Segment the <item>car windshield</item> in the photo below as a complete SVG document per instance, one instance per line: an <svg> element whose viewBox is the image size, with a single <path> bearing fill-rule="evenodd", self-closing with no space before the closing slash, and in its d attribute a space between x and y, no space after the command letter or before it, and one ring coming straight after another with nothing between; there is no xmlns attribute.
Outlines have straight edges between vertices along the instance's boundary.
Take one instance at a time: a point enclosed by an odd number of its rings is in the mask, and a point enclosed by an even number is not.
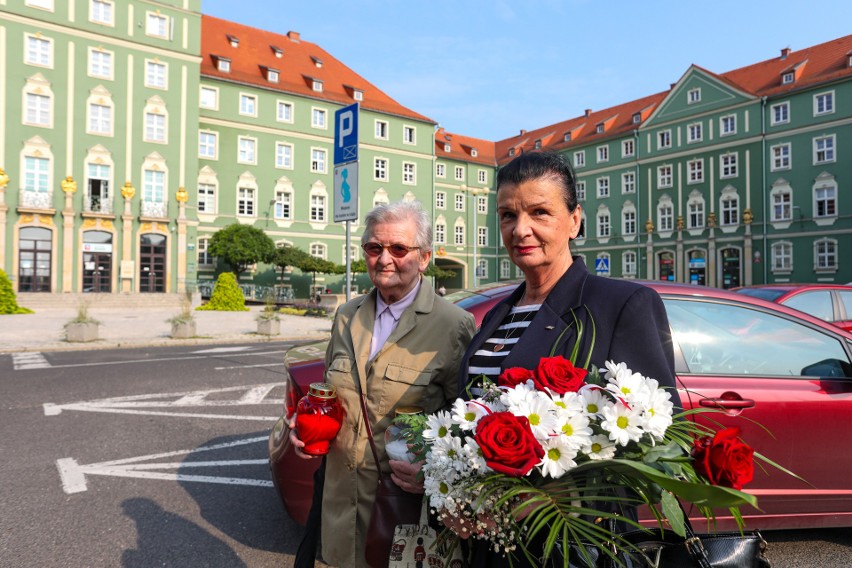
<svg viewBox="0 0 852 568"><path fill-rule="evenodd" d="M785 290L762 288L742 288L735 291L739 293L769 301L774 301L786 292Z"/></svg>

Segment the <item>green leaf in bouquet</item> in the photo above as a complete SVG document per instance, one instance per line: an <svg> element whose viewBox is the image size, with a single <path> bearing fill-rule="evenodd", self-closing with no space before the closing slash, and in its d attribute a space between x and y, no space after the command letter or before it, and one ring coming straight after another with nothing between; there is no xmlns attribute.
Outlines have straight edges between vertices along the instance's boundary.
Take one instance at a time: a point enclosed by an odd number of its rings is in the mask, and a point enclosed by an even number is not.
<svg viewBox="0 0 852 568"><path fill-rule="evenodd" d="M685 531L683 511L680 506L676 497L670 491L663 491L661 497L661 503L663 515L668 521L675 533L681 536L685 536Z"/></svg>

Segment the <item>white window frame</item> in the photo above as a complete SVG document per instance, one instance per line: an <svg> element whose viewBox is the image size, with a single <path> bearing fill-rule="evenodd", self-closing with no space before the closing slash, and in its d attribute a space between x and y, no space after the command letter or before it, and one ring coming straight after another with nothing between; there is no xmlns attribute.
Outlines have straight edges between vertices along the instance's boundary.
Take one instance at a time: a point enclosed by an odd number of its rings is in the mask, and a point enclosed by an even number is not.
<svg viewBox="0 0 852 568"><path fill-rule="evenodd" d="M815 117L835 113L835 101L834 90L815 94L813 97L813 113Z"/></svg>
<svg viewBox="0 0 852 568"><path fill-rule="evenodd" d="M379 181L388 181L389 177L389 162L387 158L381 157L375 157L374 160L373 174L373 179Z"/></svg>
<svg viewBox="0 0 852 568"><path fill-rule="evenodd" d="M670 198L662 199L657 203L657 232L662 233L671 233L674 229L674 205Z"/></svg>
<svg viewBox="0 0 852 568"><path fill-rule="evenodd" d="M323 148L311 147L311 158L310 171L313 173L319 173L323 174L327 173L328 154L326 149Z"/></svg>
<svg viewBox="0 0 852 568"><path fill-rule="evenodd" d="M219 88L203 85L201 84L199 94L199 107L213 110L218 110L219 92ZM212 98L212 104L206 104L204 93L207 92Z"/></svg>
<svg viewBox="0 0 852 568"><path fill-rule="evenodd" d="M157 12L152 12L148 11L146 15L145 31L147 36L165 39L169 39L170 23L170 18Z"/></svg>
<svg viewBox="0 0 852 568"><path fill-rule="evenodd" d="M604 176L596 179L596 194L598 198L605 198L610 196L610 180L608 176Z"/></svg>
<svg viewBox="0 0 852 568"><path fill-rule="evenodd" d="M687 143L695 143L703 141L703 123L699 122L695 122L697 123L692 123L687 126Z"/></svg>
<svg viewBox="0 0 852 568"><path fill-rule="evenodd" d="M328 130L327 110L322 108L316 107L312 107L311 114L311 126L317 129Z"/></svg>
<svg viewBox="0 0 852 568"><path fill-rule="evenodd" d="M827 238L822 238L815 241L813 250L814 254L814 271L825 272L836 271L838 267L838 240Z"/></svg>
<svg viewBox="0 0 852 568"><path fill-rule="evenodd" d="M455 166L454 169L454 179L457 181L464 181L465 179L465 171L464 167L460 166Z"/></svg>
<svg viewBox="0 0 852 568"><path fill-rule="evenodd" d="M787 142L774 145L770 147L770 171L777 171L788 170L791 168L792 158L792 147L791 143Z"/></svg>
<svg viewBox="0 0 852 568"><path fill-rule="evenodd" d="M153 110L149 110L145 112L144 121L144 141L163 144L167 143L167 117L164 113Z"/></svg>
<svg viewBox="0 0 852 568"><path fill-rule="evenodd" d="M779 241L772 244L770 249L771 259L771 269L773 273L789 273L793 271L793 247L791 242L787 241Z"/></svg>
<svg viewBox="0 0 852 568"><path fill-rule="evenodd" d="M274 217L276 220L287 221L293 220L293 211L294 193L292 190L284 188L275 189Z"/></svg>
<svg viewBox="0 0 852 568"><path fill-rule="evenodd" d="M435 244L446 244L446 224L442 221L437 221L435 224Z"/></svg>
<svg viewBox="0 0 852 568"><path fill-rule="evenodd" d="M454 210L458 212L465 212L465 194L461 193L456 193L454 199Z"/></svg>
<svg viewBox="0 0 852 568"><path fill-rule="evenodd" d="M294 170L294 158L295 148L292 143L277 141L275 145L275 160L276 168L281 169L290 170Z"/></svg>
<svg viewBox="0 0 852 568"><path fill-rule="evenodd" d="M737 226L739 223L740 212L739 214L739 196L734 190L723 190L720 197L720 210L721 214L720 225L724 227Z"/></svg>
<svg viewBox="0 0 852 568"><path fill-rule="evenodd" d="M438 209L446 209L446 192L442 191L436 191L435 196L435 207Z"/></svg>
<svg viewBox="0 0 852 568"><path fill-rule="evenodd" d="M623 172L621 175L621 182L622 194L632 194L636 192L635 172Z"/></svg>
<svg viewBox="0 0 852 568"><path fill-rule="evenodd" d="M637 233L637 213L635 207L632 205L625 205L622 210L621 221L621 227L622 235L626 237L631 236L635 236Z"/></svg>
<svg viewBox="0 0 852 568"><path fill-rule="evenodd" d="M23 123L30 126L34 126L52 128L53 124L53 98L52 93L40 92L24 92L24 106Z"/></svg>
<svg viewBox="0 0 852 568"><path fill-rule="evenodd" d="M43 156L37 156L25 154L22 161L24 176L23 174L22 185L25 191L36 193L50 193L52 160L51 158Z"/></svg>
<svg viewBox="0 0 852 568"><path fill-rule="evenodd" d="M813 138L813 164L817 165L821 164L832 163L836 161L836 135L833 134Z"/></svg>
<svg viewBox="0 0 852 568"><path fill-rule="evenodd" d="M782 124L786 124L790 122L790 105L789 100L772 105L770 108L770 125L773 126Z"/></svg>
<svg viewBox="0 0 852 568"><path fill-rule="evenodd" d="M720 136L727 136L736 134L737 130L737 118L736 114L728 114L730 115L721 116L719 120Z"/></svg>
<svg viewBox="0 0 852 568"><path fill-rule="evenodd" d="M483 169L479 169L477 173L477 175L478 183L483 184L488 184L487 171Z"/></svg>
<svg viewBox="0 0 852 568"><path fill-rule="evenodd" d="M836 183L831 183L819 182L814 185L812 197L813 201L813 210L815 219L829 219L838 217L838 188Z"/></svg>
<svg viewBox="0 0 852 568"><path fill-rule="evenodd" d="M596 217L596 235L598 239L609 238L611 235L611 217L609 209L605 208L598 211Z"/></svg>
<svg viewBox="0 0 852 568"><path fill-rule="evenodd" d="M488 200L487 196L481 195L476 195L476 209L478 214L487 215L488 213Z"/></svg>
<svg viewBox="0 0 852 568"><path fill-rule="evenodd" d="M585 155L585 151L581 150L574 153L574 159L573 164L575 168L580 168L586 166Z"/></svg>
<svg viewBox="0 0 852 568"><path fill-rule="evenodd" d="M632 251L625 251L622 256L622 275L626 277L635 277L637 274L637 269L638 265L636 252Z"/></svg>
<svg viewBox="0 0 852 568"><path fill-rule="evenodd" d="M278 100L276 106L276 121L291 124L294 122L294 104L289 101Z"/></svg>
<svg viewBox="0 0 852 568"><path fill-rule="evenodd" d="M217 206L217 200L218 188L215 183L199 182L197 189L197 202L198 212L204 214L216 214Z"/></svg>
<svg viewBox="0 0 852 568"><path fill-rule="evenodd" d="M786 185L782 185L773 188L770 192L770 222L788 222L792 220L793 202L793 196L792 189Z"/></svg>
<svg viewBox="0 0 852 568"><path fill-rule="evenodd" d="M258 117L258 96L246 93L239 93L239 114L242 116Z"/></svg>
<svg viewBox="0 0 852 568"><path fill-rule="evenodd" d="M704 180L704 159L695 159L687 161L687 167L688 177L687 175L688 184L702 183Z"/></svg>
<svg viewBox="0 0 852 568"><path fill-rule="evenodd" d="M416 185L416 163L404 161L402 164L402 183L405 185Z"/></svg>
<svg viewBox="0 0 852 568"><path fill-rule="evenodd" d="M416 130L414 126L407 125L403 125L403 143L409 145L416 145Z"/></svg>
<svg viewBox="0 0 852 568"><path fill-rule="evenodd" d="M667 129L668 130L663 130L657 133L657 149L667 149L672 147L671 130Z"/></svg>
<svg viewBox="0 0 852 568"><path fill-rule="evenodd" d="M484 247L488 246L488 227L478 226L477 229L477 246Z"/></svg>
<svg viewBox="0 0 852 568"><path fill-rule="evenodd" d="M114 52L100 48L90 47L88 50L88 63L87 68L89 76L109 80L114 80Z"/></svg>
<svg viewBox="0 0 852 568"><path fill-rule="evenodd" d="M257 196L258 192L257 188L238 185L236 199L236 215L239 217L257 217Z"/></svg>
<svg viewBox="0 0 852 568"><path fill-rule="evenodd" d="M597 163L604 163L609 161L609 149L608 145L597 146Z"/></svg>
<svg viewBox="0 0 852 568"><path fill-rule="evenodd" d="M54 11L54 0L25 0L25 5L29 7L39 8L50 11Z"/></svg>
<svg viewBox="0 0 852 568"><path fill-rule="evenodd" d="M374 138L381 140L389 140L389 124L387 121L375 119L374 124Z"/></svg>
<svg viewBox="0 0 852 568"><path fill-rule="evenodd" d="M256 164L258 149L257 138L244 136L238 136L238 151L237 162L243 164Z"/></svg>
<svg viewBox="0 0 852 568"><path fill-rule="evenodd" d="M168 64L157 60L145 60L145 78L144 83L146 87L162 90L168 90Z"/></svg>
<svg viewBox="0 0 852 568"><path fill-rule="evenodd" d="M697 103L701 101L701 88L694 88L687 91L687 104L693 104Z"/></svg>
<svg viewBox="0 0 852 568"><path fill-rule="evenodd" d="M327 223L328 215L328 197L325 191L319 191L313 190L309 197L310 213L310 222L315 223Z"/></svg>
<svg viewBox="0 0 852 568"><path fill-rule="evenodd" d="M586 180L577 180L575 183L575 189L578 201L585 201L586 197Z"/></svg>
<svg viewBox="0 0 852 568"><path fill-rule="evenodd" d="M622 140L622 157L633 157L635 154L635 143L633 139Z"/></svg>
<svg viewBox="0 0 852 568"><path fill-rule="evenodd" d="M657 184L658 188L668 188L673 186L673 166L670 164L664 164L657 167Z"/></svg>
<svg viewBox="0 0 852 568"><path fill-rule="evenodd" d="M113 26L114 24L114 13L115 15L114 2L111 0L90 0L89 7L89 21L100 25Z"/></svg>
<svg viewBox="0 0 852 568"><path fill-rule="evenodd" d="M309 253L312 257L317 258L323 260L327 260L327 244L319 242L315 242L310 244L309 249Z"/></svg>
<svg viewBox="0 0 852 568"><path fill-rule="evenodd" d="M720 166L720 178L723 179L734 178L738 177L738 152L730 152L721 155L719 160Z"/></svg>
<svg viewBox="0 0 852 568"><path fill-rule="evenodd" d="M500 280L506 280L511 278L511 261L507 259L500 259Z"/></svg>
<svg viewBox="0 0 852 568"><path fill-rule="evenodd" d="M114 122L113 115L113 106L110 100L105 99L94 101L90 99L87 105L87 132L94 135L113 136L113 126Z"/></svg>
<svg viewBox="0 0 852 568"><path fill-rule="evenodd" d="M686 225L687 229L695 230L704 229L706 225L706 204L702 195L691 195L687 202L687 214Z"/></svg>
<svg viewBox="0 0 852 568"><path fill-rule="evenodd" d="M24 36L24 63L34 66L53 69L54 64L54 43L52 38L26 33Z"/></svg>
<svg viewBox="0 0 852 568"><path fill-rule="evenodd" d="M445 178L446 176L446 168L445 164L441 163L436 163L436 177L441 178Z"/></svg>
<svg viewBox="0 0 852 568"><path fill-rule="evenodd" d="M454 226L454 237L453 244L457 246L465 246L465 227L463 221L457 220Z"/></svg>

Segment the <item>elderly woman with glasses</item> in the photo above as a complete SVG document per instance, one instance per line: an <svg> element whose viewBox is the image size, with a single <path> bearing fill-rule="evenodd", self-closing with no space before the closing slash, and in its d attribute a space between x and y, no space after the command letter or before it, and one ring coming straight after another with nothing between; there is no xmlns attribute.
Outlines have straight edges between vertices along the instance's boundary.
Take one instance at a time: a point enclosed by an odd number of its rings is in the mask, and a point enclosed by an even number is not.
<svg viewBox="0 0 852 568"><path fill-rule="evenodd" d="M430 414L448 406L456 397L456 377L463 354L475 330L473 316L440 297L422 276L429 264L432 252L432 230L428 216L418 203L397 202L376 207L366 216L362 244L370 279L375 287L370 293L347 302L336 313L325 358L326 382L334 385L345 411L344 422L326 458L322 504L322 553L324 561L332 565L346 567L366 566L364 546L377 484L379 467L404 490L423 494L422 481L418 481L416 468L404 462L390 462L384 448L384 433L394 417L397 408L415 406ZM381 464L375 463L368 441L361 410L360 395L364 393L368 415ZM311 458L299 450L305 445L291 432L291 440L300 456Z"/></svg>

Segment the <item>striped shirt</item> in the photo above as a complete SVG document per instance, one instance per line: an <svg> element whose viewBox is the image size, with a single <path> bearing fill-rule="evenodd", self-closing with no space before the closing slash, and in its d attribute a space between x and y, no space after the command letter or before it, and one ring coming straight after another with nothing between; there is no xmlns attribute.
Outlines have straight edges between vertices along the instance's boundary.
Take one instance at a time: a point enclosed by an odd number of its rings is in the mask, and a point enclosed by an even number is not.
<svg viewBox="0 0 852 568"><path fill-rule="evenodd" d="M469 363L469 382L483 375L495 383L502 370L502 364L525 330L530 324L540 308L541 304L513 306L494 332L470 358Z"/></svg>

